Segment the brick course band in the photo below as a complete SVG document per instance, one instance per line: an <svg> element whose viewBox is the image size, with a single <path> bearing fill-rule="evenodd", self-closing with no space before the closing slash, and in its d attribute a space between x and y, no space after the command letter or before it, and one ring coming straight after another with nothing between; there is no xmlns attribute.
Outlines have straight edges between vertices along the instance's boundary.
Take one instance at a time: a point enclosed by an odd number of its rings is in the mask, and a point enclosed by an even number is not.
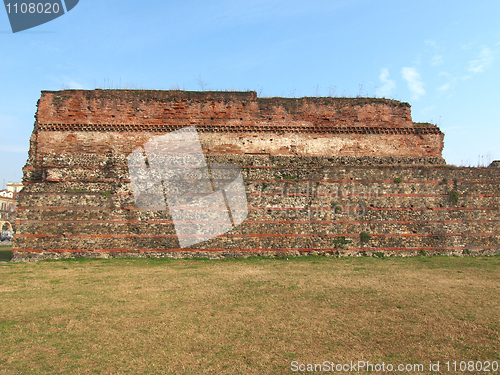
<svg viewBox="0 0 500 375"><path fill-rule="evenodd" d="M218 126L201 124L196 126L198 132L244 133L248 132L263 133L277 133L281 132L286 133L349 134L406 134L410 135L429 134L443 134L437 127L433 126L409 127L389 127L379 126L375 127L363 126L346 126L342 127L334 126L290 126L275 124L265 126L261 125L250 126L240 125L225 126L225 125ZM146 131L156 133L164 133L181 129L186 125L173 125L169 124L161 125L112 124L45 124L37 123L37 131L73 131L96 132L139 132Z"/></svg>

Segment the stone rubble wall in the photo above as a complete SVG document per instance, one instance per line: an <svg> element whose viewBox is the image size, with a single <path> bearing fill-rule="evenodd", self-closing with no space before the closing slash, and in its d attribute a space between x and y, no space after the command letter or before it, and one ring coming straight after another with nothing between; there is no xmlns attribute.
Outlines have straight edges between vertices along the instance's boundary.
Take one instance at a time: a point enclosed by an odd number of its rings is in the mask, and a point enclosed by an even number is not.
<svg viewBox="0 0 500 375"><path fill-rule="evenodd" d="M500 252L500 168L469 168L444 165L441 158L396 158L304 157L224 155L207 155L208 162L237 164L241 169L245 184L249 209L248 217L242 224L226 234L186 249L180 249L169 211L142 211L135 208L125 157L121 155L62 154L44 157L42 180L29 182L33 172L26 172L25 186L19 195L17 220L18 232L14 239L14 260L27 260L73 256L109 257L116 256L198 256L215 257L261 255L323 254L354 255L380 253L387 255L444 254L496 254ZM364 231L370 235L369 241L362 242L360 236Z"/></svg>
<svg viewBox="0 0 500 375"><path fill-rule="evenodd" d="M355 98L257 98L256 93L117 90L65 90L57 92L42 91L23 180L24 188L18 195L16 234L13 240L14 261L22 261L73 256L106 257L124 256L209 257L318 254L337 255L494 254L500 253L500 168L462 168L446 165L441 154L444 134L434 125L413 123L409 104L385 99ZM196 127L207 162L236 164L241 168L248 202L248 215L245 221L228 233L187 248L180 248L170 211L138 210L132 195L127 159L131 152L157 136L192 125Z"/></svg>

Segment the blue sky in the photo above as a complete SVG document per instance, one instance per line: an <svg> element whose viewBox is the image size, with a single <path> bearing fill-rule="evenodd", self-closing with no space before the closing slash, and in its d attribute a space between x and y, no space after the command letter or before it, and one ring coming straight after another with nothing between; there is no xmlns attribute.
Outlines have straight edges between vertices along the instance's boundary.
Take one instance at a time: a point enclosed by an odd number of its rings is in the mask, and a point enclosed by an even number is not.
<svg viewBox="0 0 500 375"><path fill-rule="evenodd" d="M201 90L200 81L207 90L254 90L261 96L374 96L390 98L411 103L414 121L436 123L445 134L444 157L449 164L475 165L500 158L500 87L500 23L500 1L457 1L327 0L323 1L233 0L194 1L146 0L81 0L72 11L53 21L29 30L12 34L5 9L0 8L0 130L0 157L2 161L0 181L20 181L27 154L37 101L42 90L113 88Z"/></svg>

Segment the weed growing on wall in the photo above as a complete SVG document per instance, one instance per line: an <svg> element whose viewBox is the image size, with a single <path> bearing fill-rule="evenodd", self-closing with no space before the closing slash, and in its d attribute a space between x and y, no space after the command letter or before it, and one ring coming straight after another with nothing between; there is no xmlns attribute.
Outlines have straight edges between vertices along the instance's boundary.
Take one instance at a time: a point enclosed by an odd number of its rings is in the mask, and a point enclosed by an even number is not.
<svg viewBox="0 0 500 375"><path fill-rule="evenodd" d="M346 245L347 245L353 241L347 239L343 236L338 236L340 237L336 237L333 242L335 248L343 249L347 249Z"/></svg>
<svg viewBox="0 0 500 375"><path fill-rule="evenodd" d="M450 202L454 203L455 205L458 201L459 197L459 192L455 190L453 190L449 192L448 195Z"/></svg>
<svg viewBox="0 0 500 375"><path fill-rule="evenodd" d="M334 211L335 214L340 214L342 211L341 205L340 205L336 203L332 203L332 207Z"/></svg>
<svg viewBox="0 0 500 375"><path fill-rule="evenodd" d="M361 242L365 243L369 241L371 237L369 233L365 232L363 232L360 234L360 238Z"/></svg>
<svg viewBox="0 0 500 375"><path fill-rule="evenodd" d="M108 191L104 191L100 192L102 196L106 198L110 198L111 197L111 193Z"/></svg>

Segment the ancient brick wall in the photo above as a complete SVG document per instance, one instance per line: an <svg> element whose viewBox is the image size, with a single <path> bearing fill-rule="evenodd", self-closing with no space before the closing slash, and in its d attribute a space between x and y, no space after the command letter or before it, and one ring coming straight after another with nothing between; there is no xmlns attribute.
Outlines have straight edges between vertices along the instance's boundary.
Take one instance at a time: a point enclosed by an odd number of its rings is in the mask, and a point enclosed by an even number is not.
<svg viewBox="0 0 500 375"><path fill-rule="evenodd" d="M352 255L365 253L404 254L434 253L457 254L495 254L500 252L500 168L461 168L445 165L441 155L443 134L435 126L412 124L408 104L378 99L273 99L257 99L254 93L224 93L146 92L139 99L136 92L99 91L44 93L40 101L28 162L25 168L24 188L18 196L17 224L18 232L14 240L14 259L22 260L73 255L98 256L205 256L216 257L255 254L286 254L319 253ZM193 124L197 126L207 159L211 162L238 164L242 171L249 209L246 220L228 233L184 249L180 249L170 211L138 210L133 199L127 162L128 153L154 136ZM328 148L321 157L307 149L310 139L304 137L339 137L346 147L348 137L353 137L353 149L344 153ZM400 137L400 153L375 155L361 150L371 142L382 143L390 152L390 136ZM263 151L255 150L246 144L254 134L265 143ZM294 144L293 136L303 136L303 147L280 149ZM278 147L269 145L280 137L289 138ZM336 106L352 113L348 116L331 110ZM325 117L338 119L322 126ZM272 131L271 126L291 127ZM228 138L233 139L235 147L229 147ZM227 149L217 149L223 143Z"/></svg>
<svg viewBox="0 0 500 375"><path fill-rule="evenodd" d="M354 165L358 159L313 157L304 158L249 156L209 156L211 161L236 163L241 167L245 181L250 214L242 224L229 233L187 249L179 248L169 211L140 211L135 206L130 188L125 158L113 156L77 156L53 156L45 160L52 178L35 184L27 184L21 195L18 210L18 234L15 239L16 257L37 256L58 256L62 253L81 253L88 250L89 255L133 253L176 255L232 256L236 254L302 252L356 253L360 252L419 253L418 252L460 254L465 253L494 254L500 250L500 168L459 168L440 164L408 165L409 160L389 160L402 163L389 165L383 158L363 161L363 165ZM361 242L360 235L364 231L371 236L367 242ZM341 236L352 243L338 243Z"/></svg>
<svg viewBox="0 0 500 375"><path fill-rule="evenodd" d="M441 157L444 136L435 125L412 123L409 104L385 99L347 98L256 98L256 93L161 91L111 90L70 90L57 92L43 92L38 104L35 133L36 144L31 146L41 155L53 153L110 153L127 154L154 136L189 126L196 126L203 148L207 153L340 156L392 156Z"/></svg>

